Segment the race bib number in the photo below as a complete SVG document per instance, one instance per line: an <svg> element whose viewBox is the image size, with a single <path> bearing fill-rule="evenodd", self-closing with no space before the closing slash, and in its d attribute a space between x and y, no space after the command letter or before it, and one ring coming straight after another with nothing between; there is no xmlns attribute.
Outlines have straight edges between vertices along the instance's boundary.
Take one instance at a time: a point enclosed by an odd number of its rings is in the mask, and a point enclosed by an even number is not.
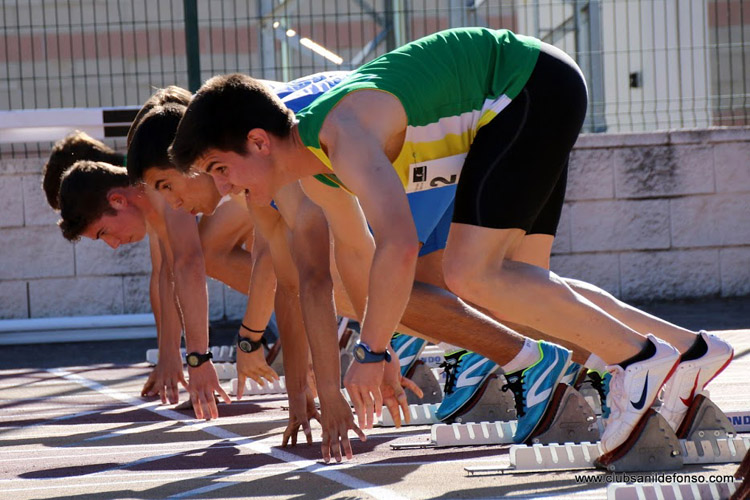
<svg viewBox="0 0 750 500"><path fill-rule="evenodd" d="M462 153L457 155L432 160L410 164L408 175L408 183L405 189L407 193L439 188L457 184L466 157L466 153Z"/></svg>

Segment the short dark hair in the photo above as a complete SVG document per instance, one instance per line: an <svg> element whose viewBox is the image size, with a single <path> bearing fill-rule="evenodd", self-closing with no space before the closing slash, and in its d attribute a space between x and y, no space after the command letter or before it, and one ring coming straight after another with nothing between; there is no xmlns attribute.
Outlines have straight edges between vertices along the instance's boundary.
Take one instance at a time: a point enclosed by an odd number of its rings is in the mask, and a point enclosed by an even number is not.
<svg viewBox="0 0 750 500"><path fill-rule="evenodd" d="M42 186L49 204L54 210L59 210L59 196L60 182L63 175L75 162L82 160L101 161L120 166L125 165L125 156L115 151L105 144L93 138L84 132L76 130L54 144L50 156L43 169L43 177Z"/></svg>
<svg viewBox="0 0 750 500"><path fill-rule="evenodd" d="M164 88L158 89L143 105L134 119L129 130L127 138L127 145L129 146L133 138L135 131L145 115L155 107L159 106L163 106L170 103L186 106L190 103L192 96L189 90L173 85Z"/></svg>
<svg viewBox="0 0 750 500"><path fill-rule="evenodd" d="M172 103L155 106L141 118L140 122L132 134L128 149L128 159L127 170L131 183L136 183L142 181L146 170L150 168L166 169L175 168L168 155L168 149L175 137L178 125L186 109L184 105Z"/></svg>
<svg viewBox="0 0 750 500"><path fill-rule="evenodd" d="M182 170L186 170L203 154L209 149L215 149L245 154L247 133L252 129L259 128L280 137L285 137L289 134L294 122L294 115L269 88L259 81L241 73L212 77L199 89L188 106L184 116L179 125L175 139L170 149L170 155L175 165Z"/></svg>
<svg viewBox="0 0 750 500"><path fill-rule="evenodd" d="M61 219L58 223L65 238L71 241L76 241L87 227L103 215L114 213L109 203L108 194L112 188L129 186L127 171L124 167L111 165L107 163L83 160L77 162L63 174L60 186L59 196Z"/></svg>

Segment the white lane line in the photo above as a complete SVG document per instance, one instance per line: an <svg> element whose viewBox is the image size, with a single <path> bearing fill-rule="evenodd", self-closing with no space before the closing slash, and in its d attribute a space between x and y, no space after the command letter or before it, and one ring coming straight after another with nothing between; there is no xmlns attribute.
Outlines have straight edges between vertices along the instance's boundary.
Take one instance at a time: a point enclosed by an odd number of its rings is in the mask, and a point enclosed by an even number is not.
<svg viewBox="0 0 750 500"><path fill-rule="evenodd" d="M177 499L188 498L210 492L227 487L242 484L241 482L233 481L223 481L212 484L191 490L178 494L166 498L171 499Z"/></svg>
<svg viewBox="0 0 750 500"><path fill-rule="evenodd" d="M176 411L151 407L146 409L162 416L176 420L221 439L237 439L236 444L244 448L271 456L278 460L292 464L303 472L308 472L316 474L355 490L359 490L379 499L388 500L393 500L405 498L390 489L372 484L340 472L321 463L272 447L268 444L238 435L208 422L199 423ZM142 402L132 397L74 373L60 369L49 369L48 372L88 388L117 400L140 406ZM278 441L279 435L272 438Z"/></svg>

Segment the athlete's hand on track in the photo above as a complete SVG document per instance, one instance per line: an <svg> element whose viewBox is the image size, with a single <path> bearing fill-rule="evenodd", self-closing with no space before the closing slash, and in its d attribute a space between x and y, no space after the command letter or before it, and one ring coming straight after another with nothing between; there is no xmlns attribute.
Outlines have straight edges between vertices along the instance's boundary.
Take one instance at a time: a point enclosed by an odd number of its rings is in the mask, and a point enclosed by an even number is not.
<svg viewBox="0 0 750 500"><path fill-rule="evenodd" d="M390 362L385 363L383 382L380 389L383 399L383 403L388 409L391 415L396 428L400 427L401 423L401 415L399 409L403 413L405 423L410 423L410 414L408 410L408 403L406 394L404 388L412 390L419 398L423 398L423 392L416 383L405 377L401 377L398 357L389 345L388 349L391 353L392 358Z"/></svg>
<svg viewBox="0 0 750 500"><path fill-rule="evenodd" d="M321 414L322 436L321 450L324 462L329 464L332 454L337 462L342 462L342 450L347 459L351 459L353 455L348 435L349 430L353 430L362 441L366 441L366 434L356 425L349 405L338 389L329 395L321 395Z"/></svg>
<svg viewBox="0 0 750 500"><path fill-rule="evenodd" d="M310 425L310 420L314 419L320 422L322 418L316 407L312 390L308 386L301 391L288 391L289 411L289 422L283 434L282 447L286 447L291 437L291 446L296 446L298 434L300 427L305 434L308 445L312 445L312 435Z"/></svg>
<svg viewBox="0 0 750 500"><path fill-rule="evenodd" d="M385 362L367 363L360 363L355 361L350 365L345 377L344 384L347 390L358 419L359 426L364 429L372 428L376 417L380 416L382 412L383 399L380 389L383 383Z"/></svg>
<svg viewBox="0 0 750 500"><path fill-rule="evenodd" d="M271 383L279 379L278 374L266 363L263 350L259 349L251 353L247 353L237 348L237 363L236 363L238 379L237 394L237 400L241 399L245 388L246 378L250 378L260 385L265 385L266 382Z"/></svg>
<svg viewBox="0 0 750 500"><path fill-rule="evenodd" d="M214 366L212 362L208 361L197 367L188 367L189 379L188 389L196 418L209 420L213 418L218 418L218 411L216 402L214 398L214 392L218 392L226 404L230 404L231 400L219 383L218 377Z"/></svg>
<svg viewBox="0 0 750 500"><path fill-rule="evenodd" d="M141 391L141 396L160 396L162 404L166 404L167 400L172 404L178 403L179 399L179 384L186 388L188 386L183 374L182 359L178 356L172 356L164 355L159 357L159 360L149 376Z"/></svg>

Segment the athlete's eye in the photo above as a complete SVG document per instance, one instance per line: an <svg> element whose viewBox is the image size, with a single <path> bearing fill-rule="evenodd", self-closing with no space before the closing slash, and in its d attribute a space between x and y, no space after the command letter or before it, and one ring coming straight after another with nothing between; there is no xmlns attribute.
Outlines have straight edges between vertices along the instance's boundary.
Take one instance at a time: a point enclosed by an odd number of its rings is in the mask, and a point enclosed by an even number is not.
<svg viewBox="0 0 750 500"><path fill-rule="evenodd" d="M221 174L224 174L226 171L226 167L224 166L219 166L215 168L215 172L216 171Z"/></svg>

